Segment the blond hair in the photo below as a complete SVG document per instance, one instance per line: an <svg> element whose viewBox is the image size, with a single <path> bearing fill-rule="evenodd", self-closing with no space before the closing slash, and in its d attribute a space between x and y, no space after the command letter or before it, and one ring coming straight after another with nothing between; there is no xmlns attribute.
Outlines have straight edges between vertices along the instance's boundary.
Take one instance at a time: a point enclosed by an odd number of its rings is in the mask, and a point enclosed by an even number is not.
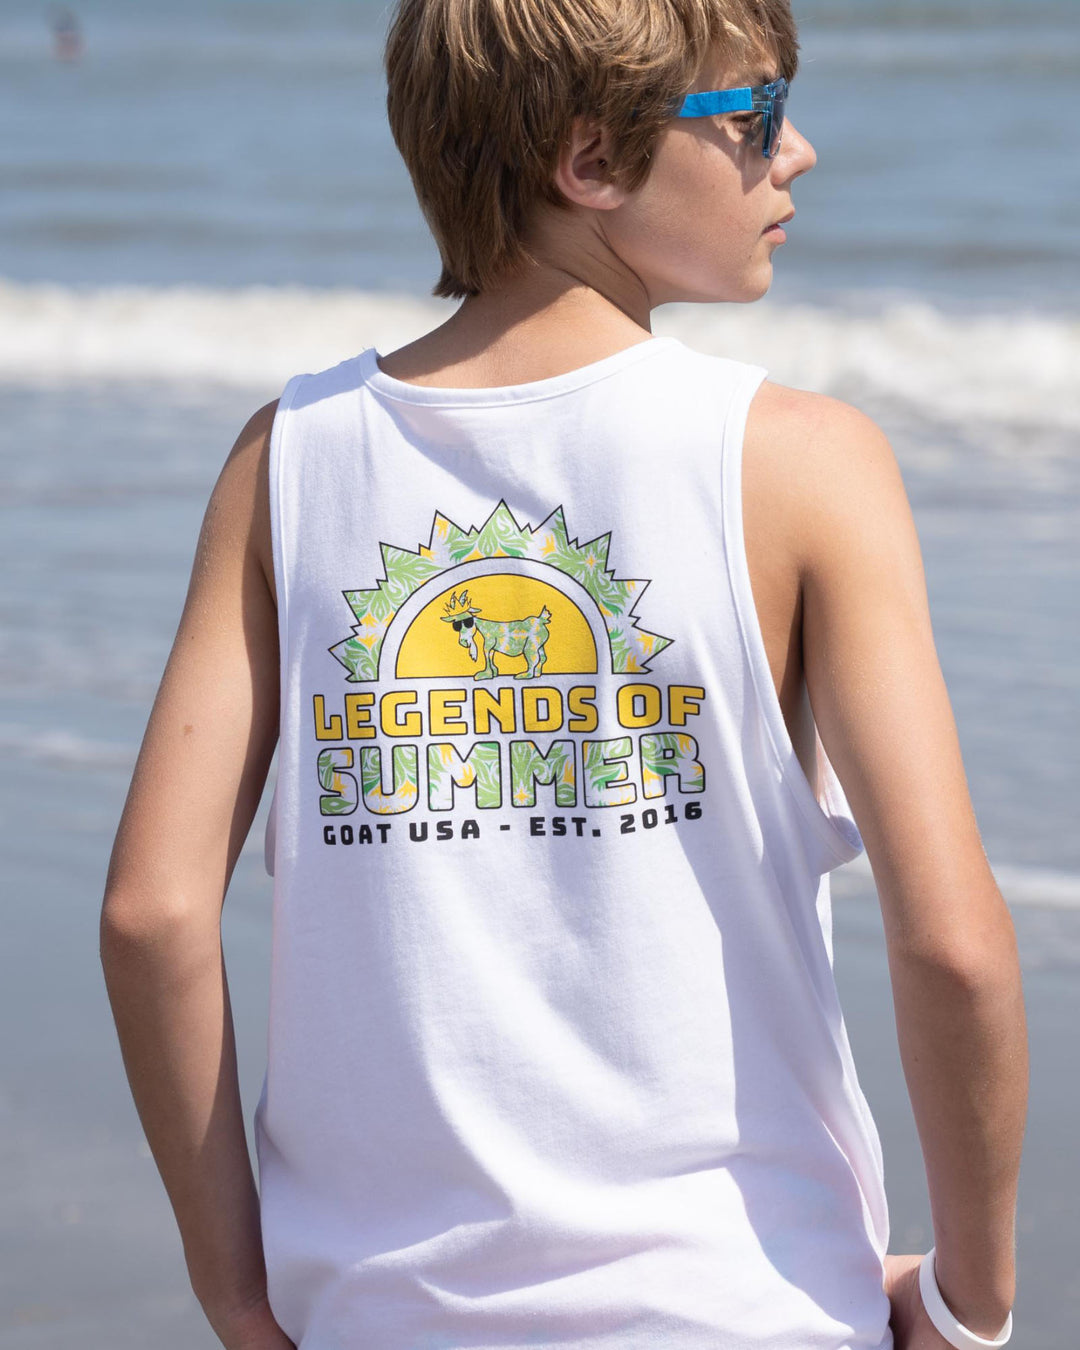
<svg viewBox="0 0 1080 1350"><path fill-rule="evenodd" d="M653 143L668 118L670 101L691 86L707 53L715 47L731 69L762 58L791 80L798 64L798 42L789 0L400 0L388 33L385 60L389 124L440 252L442 273L431 293L452 299L478 293L533 260L522 237L538 203L569 206L551 178L575 116L591 115L610 132L613 146L607 172L631 191L645 182Z"/></svg>

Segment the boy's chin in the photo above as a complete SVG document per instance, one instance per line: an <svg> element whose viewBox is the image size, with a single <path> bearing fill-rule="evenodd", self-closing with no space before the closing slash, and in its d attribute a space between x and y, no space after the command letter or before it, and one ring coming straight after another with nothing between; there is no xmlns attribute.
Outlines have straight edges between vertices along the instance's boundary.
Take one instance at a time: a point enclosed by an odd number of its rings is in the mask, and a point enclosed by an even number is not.
<svg viewBox="0 0 1080 1350"><path fill-rule="evenodd" d="M773 280L773 270L771 261L766 263L755 271L753 275L746 278L740 289L740 293L732 298L735 303L751 303L764 297L771 287Z"/></svg>
<svg viewBox="0 0 1080 1350"><path fill-rule="evenodd" d="M751 302L761 298L767 293L771 286L774 278L774 271L771 256L759 262L745 279L745 286L746 290L744 302Z"/></svg>
<svg viewBox="0 0 1080 1350"><path fill-rule="evenodd" d="M752 293L746 297L746 303L758 300L765 296L771 287L773 279L773 273L770 265L767 275L753 288Z"/></svg>
<svg viewBox="0 0 1080 1350"><path fill-rule="evenodd" d="M748 304L762 298L770 289L773 281L773 273L771 264L759 270L752 277L742 278L734 287L731 283L697 291L687 292L685 296L679 298L688 303L727 303Z"/></svg>

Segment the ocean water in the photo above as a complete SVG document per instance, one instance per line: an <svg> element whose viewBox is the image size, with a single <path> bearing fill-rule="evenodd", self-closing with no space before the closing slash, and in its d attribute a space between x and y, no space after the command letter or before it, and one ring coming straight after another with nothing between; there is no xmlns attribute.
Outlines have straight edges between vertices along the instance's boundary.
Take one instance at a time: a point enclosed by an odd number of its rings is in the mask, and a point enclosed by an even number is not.
<svg viewBox="0 0 1080 1350"><path fill-rule="evenodd" d="M435 254L386 126L380 57L390 6L363 0L100 0L80 6L86 53L77 64L53 61L43 6L10 0L0 9L0 123L10 131L0 144L0 276L75 284L344 287L424 293L434 278ZM818 167L794 187L797 216L779 263L775 296L834 305L839 295L900 288L951 308L1051 308L1075 314L1080 288L1080 253L1075 212L1080 176L1073 135L1080 106L1080 11L1069 0L795 0L804 48L789 113L819 151Z"/></svg>
<svg viewBox="0 0 1080 1350"><path fill-rule="evenodd" d="M386 126L380 56L389 8L363 0L192 0L186 4L101 0L80 10L85 52L77 63L54 60L43 11L17 3L0 10L0 122L17 132L0 140L0 349L4 511L0 735L13 752L130 758L173 631L202 506L238 427L296 371L324 368L373 343L385 352L441 320L453 306L429 298L437 259ZM793 186L798 214L776 259L774 288L756 306L666 306L654 324L700 348L760 361L780 381L832 393L875 414L893 437L921 530L938 639L991 862L1066 877L1080 874L1075 743L1079 643L1075 613L1080 411L1080 164L1072 131L1080 119L1080 7L1074 2L810 0L797 6L804 48L790 113L818 148L818 166Z"/></svg>
<svg viewBox="0 0 1080 1350"><path fill-rule="evenodd" d="M27 1178L47 1153L75 1194L90 1160L135 1135L92 948L106 860L131 768L182 605L199 525L216 474L244 421L297 371L322 369L372 344L386 352L438 322L453 308L428 296L438 262L385 124L380 56L389 7L364 0L100 0L75 5L86 44L81 61L54 60L45 6L9 0L0 7L0 399L0 844L13 897L0 958L0 1017L33 1027L0 1055L0 1138ZM655 331L767 366L774 379L846 398L879 420L897 451L922 541L934 626L987 854L1021 926L1025 967L1050 981L1038 1012L1044 1075L1037 1167L1063 1158L1061 1020L1080 965L1080 623L1080 155L1080 2L1060 0L794 0L804 47L790 115L818 149L818 167L794 185L795 217L768 297L751 307L668 307L655 313ZM100 1344L141 1346L152 1323L161 1345L200 1344L190 1320L172 1342L161 1331L169 1317L187 1315L178 1253L155 1237L159 1304L134 1305L132 1276L86 1253L124 1251L134 1270L149 1234L171 1233L169 1214L151 1210L154 1180L132 1181L127 1153L113 1152L103 1173L121 1192L88 1245L85 1204L28 1179L0 1240L0 1264L36 1291L0 1328L2 1347L86 1345L85 1327L100 1327ZM257 824L230 892L236 1018L246 1020L245 1099L258 1093L267 893ZM1034 1280L1062 1266L1067 1192L1049 1172L1021 1226ZM854 867L837 876L839 943L880 947L866 876ZM911 1129L886 1157L911 1156L889 1192L910 1251L927 1235L903 1209L921 1185ZM1043 1331L1023 1343L1042 1350L1065 1345L1071 1316L1048 1274ZM871 1073L898 1075L876 1029L865 1054ZM63 1299L32 1271L65 1270ZM11 1273L0 1276L0 1309L16 1306ZM133 1217L119 1247L117 1205Z"/></svg>

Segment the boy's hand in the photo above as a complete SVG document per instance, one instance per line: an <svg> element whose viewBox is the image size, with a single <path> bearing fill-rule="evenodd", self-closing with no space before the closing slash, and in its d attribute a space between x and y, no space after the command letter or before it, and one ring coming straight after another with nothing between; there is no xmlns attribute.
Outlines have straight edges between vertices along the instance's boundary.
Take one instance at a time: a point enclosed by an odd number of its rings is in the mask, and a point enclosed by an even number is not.
<svg viewBox="0 0 1080 1350"><path fill-rule="evenodd" d="M262 1299L241 1309L226 1313L207 1313L208 1319L226 1350L297 1350L295 1345L276 1322L264 1296Z"/></svg>
<svg viewBox="0 0 1080 1350"><path fill-rule="evenodd" d="M937 1331L926 1312L919 1289L919 1267L923 1257L919 1255L890 1255L885 1257L885 1291L890 1300L892 1310L890 1324L894 1337L894 1350L952 1350L950 1343Z"/></svg>

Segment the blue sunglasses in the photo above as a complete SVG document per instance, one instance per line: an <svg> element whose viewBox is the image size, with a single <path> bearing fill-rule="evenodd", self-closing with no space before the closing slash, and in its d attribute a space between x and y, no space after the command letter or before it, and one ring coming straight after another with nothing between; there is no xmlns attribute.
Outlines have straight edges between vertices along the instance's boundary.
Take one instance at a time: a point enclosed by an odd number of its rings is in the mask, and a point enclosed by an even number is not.
<svg viewBox="0 0 1080 1350"><path fill-rule="evenodd" d="M774 158L779 149L783 130L785 106L789 90L789 82L781 76L770 84L688 94L673 106L673 115L683 118L693 118L738 111L759 112L763 114L763 155L768 158Z"/></svg>

